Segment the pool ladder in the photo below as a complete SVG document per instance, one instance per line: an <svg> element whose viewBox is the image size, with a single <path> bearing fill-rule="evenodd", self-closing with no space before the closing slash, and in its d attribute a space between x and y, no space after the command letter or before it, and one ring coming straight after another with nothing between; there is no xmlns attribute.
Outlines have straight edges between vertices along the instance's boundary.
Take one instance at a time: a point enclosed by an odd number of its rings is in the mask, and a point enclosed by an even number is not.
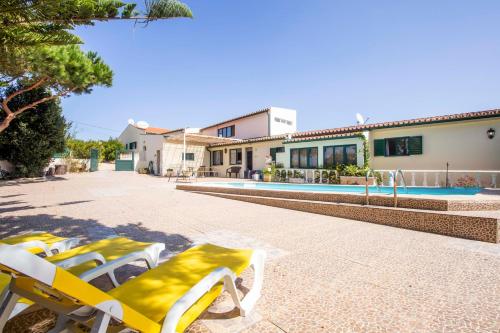
<svg viewBox="0 0 500 333"><path fill-rule="evenodd" d="M398 203L397 190L397 176L400 175L404 186L405 192L407 191L407 187L405 178L403 173L401 169L397 169L392 173L393 181L393 197L394 207L397 207ZM369 206L369 187L368 180L370 176L370 175L374 175L374 172L371 168L367 173L365 177L365 204ZM378 183L376 180L376 184L378 192L380 192L380 188Z"/></svg>
<svg viewBox="0 0 500 333"><path fill-rule="evenodd" d="M373 169L369 169L366 174L365 179L365 204L368 205L369 205L369 186L368 182L370 175L374 175L374 173ZM378 183L378 181L376 181L376 186L379 193L380 191L380 187Z"/></svg>

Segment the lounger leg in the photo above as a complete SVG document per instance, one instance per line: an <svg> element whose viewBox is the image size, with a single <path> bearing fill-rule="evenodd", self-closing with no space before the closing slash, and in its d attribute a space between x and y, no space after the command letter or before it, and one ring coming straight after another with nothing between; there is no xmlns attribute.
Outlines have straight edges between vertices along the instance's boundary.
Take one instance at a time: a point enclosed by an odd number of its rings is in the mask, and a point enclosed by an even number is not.
<svg viewBox="0 0 500 333"><path fill-rule="evenodd" d="M2 294L2 302L0 306L0 332L2 332L6 323L9 319L11 314L16 306L17 302L20 298L21 297L12 292L7 288L6 288Z"/></svg>
<svg viewBox="0 0 500 333"><path fill-rule="evenodd" d="M250 290L240 302L234 281L228 276L224 276L224 287L230 294L235 304L240 310L240 315L245 316L251 312L259 298L261 297L261 293L263 282L264 274L264 270L265 252L260 250L255 250L252 256L250 264L254 272L254 279L253 284Z"/></svg>
<svg viewBox="0 0 500 333"><path fill-rule="evenodd" d="M106 333L111 317L111 316L103 312L99 312L95 319L94 325L93 325L91 330L90 333Z"/></svg>

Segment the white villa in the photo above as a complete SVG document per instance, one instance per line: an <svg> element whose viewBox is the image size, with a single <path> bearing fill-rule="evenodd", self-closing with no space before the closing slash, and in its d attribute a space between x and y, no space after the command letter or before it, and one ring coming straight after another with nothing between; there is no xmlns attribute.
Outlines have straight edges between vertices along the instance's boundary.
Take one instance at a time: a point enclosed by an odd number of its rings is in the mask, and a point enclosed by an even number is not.
<svg viewBox="0 0 500 333"><path fill-rule="evenodd" d="M397 121L359 125L301 132L297 132L297 114L295 110L273 107L265 109L213 124L203 128L171 130L150 127L142 129L134 125L128 125L119 138L128 151L135 153L135 170L153 165L155 174L164 175L171 170L176 171L182 168L184 152L184 137L186 141L186 166L195 170L202 167L216 171L219 176L225 176L227 168L240 166L239 177L249 177L255 170L262 170L270 160L287 169L331 169L338 163L363 165L365 156L369 156L369 166L376 170L393 170L397 169L412 170L417 173L416 180L434 185L443 181L429 175L447 169L455 171L475 170L484 173L476 175L488 186L497 184L496 174L490 172L500 170L500 117L500 109ZM368 154L364 151L366 141Z"/></svg>

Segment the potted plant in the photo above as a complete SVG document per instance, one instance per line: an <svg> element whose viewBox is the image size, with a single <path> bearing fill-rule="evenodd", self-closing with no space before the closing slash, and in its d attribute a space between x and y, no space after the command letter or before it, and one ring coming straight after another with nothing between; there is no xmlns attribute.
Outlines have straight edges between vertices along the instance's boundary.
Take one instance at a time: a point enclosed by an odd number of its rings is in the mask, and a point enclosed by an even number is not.
<svg viewBox="0 0 500 333"><path fill-rule="evenodd" d="M347 165L340 168L340 184L345 185L366 185L368 182L368 185L377 185L377 180L374 174L366 180L366 174L367 176L368 169L358 167L357 165Z"/></svg>
<svg viewBox="0 0 500 333"><path fill-rule="evenodd" d="M293 176L289 177L289 182L292 183L303 183L305 182L304 177L305 176L303 172L303 171L294 170L292 175Z"/></svg>
<svg viewBox="0 0 500 333"><path fill-rule="evenodd" d="M273 172L272 167L267 167L262 170L263 177L263 181L266 182L271 182L273 177Z"/></svg>

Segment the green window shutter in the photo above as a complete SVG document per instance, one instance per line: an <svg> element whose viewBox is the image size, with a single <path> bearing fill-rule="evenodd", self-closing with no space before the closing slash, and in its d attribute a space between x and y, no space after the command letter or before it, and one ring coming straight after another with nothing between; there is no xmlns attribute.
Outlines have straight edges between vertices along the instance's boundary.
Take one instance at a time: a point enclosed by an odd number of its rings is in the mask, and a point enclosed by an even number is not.
<svg viewBox="0 0 500 333"><path fill-rule="evenodd" d="M415 136L413 137L409 137L408 146L409 155L418 155L423 154L423 147L422 140L422 136Z"/></svg>
<svg viewBox="0 0 500 333"><path fill-rule="evenodd" d="M276 161L276 148L271 148L270 150L270 154L272 158L272 161Z"/></svg>
<svg viewBox="0 0 500 333"><path fill-rule="evenodd" d="M375 140L374 141L374 156L385 156L385 139L377 139Z"/></svg>

